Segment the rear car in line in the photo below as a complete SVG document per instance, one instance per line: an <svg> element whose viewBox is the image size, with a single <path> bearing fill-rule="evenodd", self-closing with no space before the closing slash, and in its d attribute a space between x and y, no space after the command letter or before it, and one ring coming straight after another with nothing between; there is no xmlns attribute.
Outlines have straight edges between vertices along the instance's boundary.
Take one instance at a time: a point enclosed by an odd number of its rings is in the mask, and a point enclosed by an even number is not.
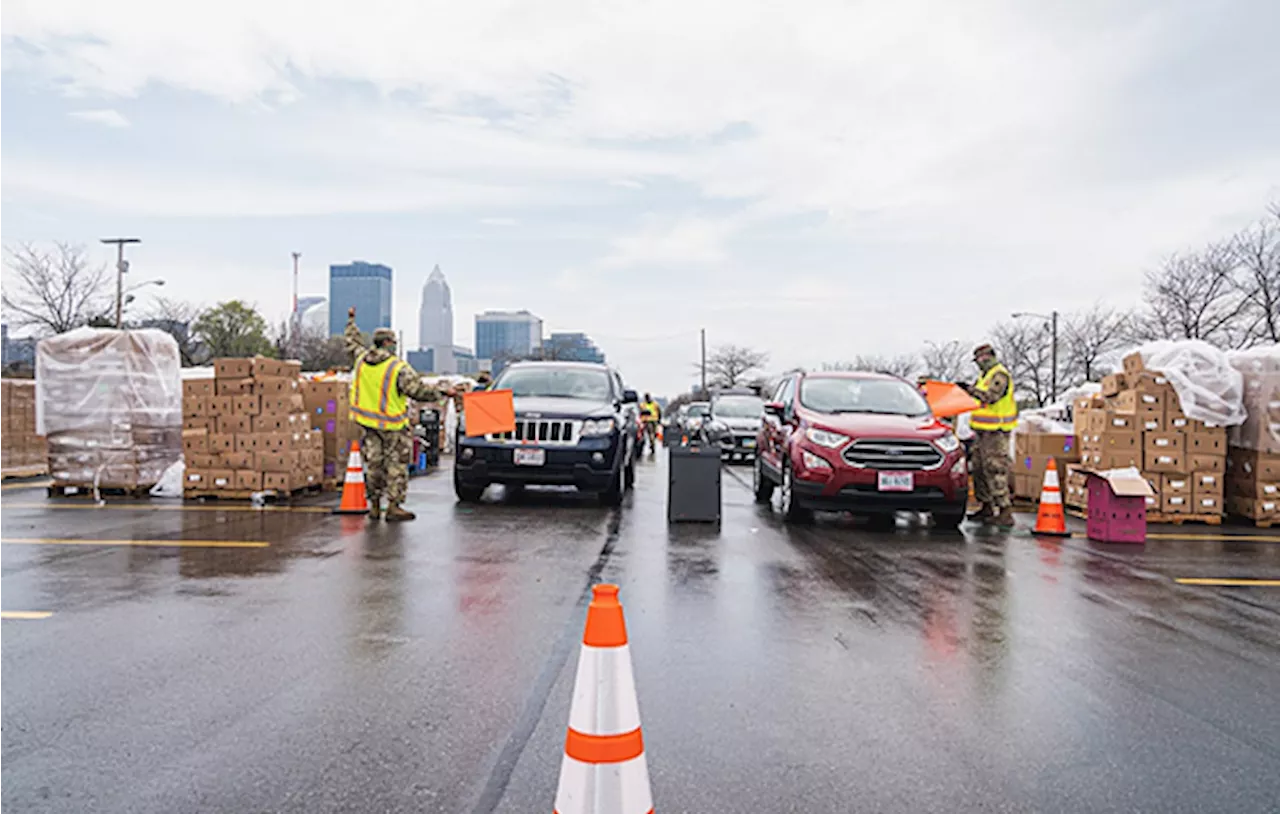
<svg viewBox="0 0 1280 814"><path fill-rule="evenodd" d="M782 380L764 407L765 417L758 438L758 450L752 479L758 503L770 503L777 490L784 518L792 522L809 520L814 510L846 511L865 516L882 525L891 524L896 511L929 511L938 527L956 528L964 521L968 492L968 471L963 447L953 433L934 416L915 386L888 374L856 372L795 373Z"/></svg>
<svg viewBox="0 0 1280 814"><path fill-rule="evenodd" d="M762 425L764 413L764 401L751 390L726 392L715 395L710 405L710 417L725 460L750 460L755 458L758 436Z"/></svg>

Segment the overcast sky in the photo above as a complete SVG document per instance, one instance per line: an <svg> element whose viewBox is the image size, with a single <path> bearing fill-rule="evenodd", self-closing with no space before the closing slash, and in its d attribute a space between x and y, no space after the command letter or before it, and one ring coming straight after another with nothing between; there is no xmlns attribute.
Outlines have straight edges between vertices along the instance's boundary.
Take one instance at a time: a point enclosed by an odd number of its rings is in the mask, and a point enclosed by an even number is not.
<svg viewBox="0 0 1280 814"><path fill-rule="evenodd" d="M1136 304L1143 272L1167 252L1231 232L1280 199L1280 4L1270 0L1084 0L1080 2L736 2L549 0L537 3L230 0L212 4L85 0L7 0L3 6L3 240L82 241L107 260L99 236L141 236L131 253L136 279L163 276L166 294L204 303L243 297L277 320L290 307L291 251L302 252L302 294L327 294L327 265L359 258L395 268L394 324L415 347L421 286L436 263L452 284L457 341L470 345L476 311L525 307L543 317L547 330L586 330L636 387L670 395L690 385L702 326L712 347L731 341L771 352L770 370L917 348L927 339L982 339L985 329L1014 310L1070 310L1096 301Z"/></svg>

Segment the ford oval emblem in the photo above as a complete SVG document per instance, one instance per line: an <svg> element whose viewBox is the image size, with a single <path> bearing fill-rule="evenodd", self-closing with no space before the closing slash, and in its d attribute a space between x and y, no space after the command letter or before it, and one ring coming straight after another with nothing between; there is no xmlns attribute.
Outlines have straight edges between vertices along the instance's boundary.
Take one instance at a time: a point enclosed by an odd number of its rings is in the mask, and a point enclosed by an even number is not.
<svg viewBox="0 0 1280 814"><path fill-rule="evenodd" d="M532 419L539 419L542 417L541 413L530 412L525 414L521 417Z"/></svg>
<svg viewBox="0 0 1280 814"><path fill-rule="evenodd" d="M903 454L902 450L898 448L890 448L886 451L892 456L899 456Z"/></svg>

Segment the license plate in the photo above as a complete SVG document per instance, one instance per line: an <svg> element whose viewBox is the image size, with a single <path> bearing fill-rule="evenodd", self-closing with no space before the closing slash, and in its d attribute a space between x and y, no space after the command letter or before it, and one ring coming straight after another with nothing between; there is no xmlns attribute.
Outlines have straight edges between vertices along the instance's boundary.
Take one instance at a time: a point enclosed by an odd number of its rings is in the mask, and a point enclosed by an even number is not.
<svg viewBox="0 0 1280 814"><path fill-rule="evenodd" d="M532 466L541 466L545 464L545 449L535 448L537 449L518 449L514 450L514 463L517 465Z"/></svg>
<svg viewBox="0 0 1280 814"><path fill-rule="evenodd" d="M756 445L756 439L752 438L747 438L742 441L742 446L745 448L754 448Z"/></svg>
<svg viewBox="0 0 1280 814"><path fill-rule="evenodd" d="M880 472L878 475L878 491L913 491L914 487L914 477L912 472Z"/></svg>

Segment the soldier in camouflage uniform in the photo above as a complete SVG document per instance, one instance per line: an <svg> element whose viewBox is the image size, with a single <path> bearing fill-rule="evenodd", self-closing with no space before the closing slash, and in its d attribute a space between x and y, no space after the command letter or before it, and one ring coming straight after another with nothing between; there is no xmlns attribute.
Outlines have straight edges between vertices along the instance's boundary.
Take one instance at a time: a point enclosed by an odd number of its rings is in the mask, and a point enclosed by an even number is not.
<svg viewBox="0 0 1280 814"><path fill-rule="evenodd" d="M1009 486L1010 460L1009 437L1017 421L1017 411L1012 378L1006 367L998 362L994 348L987 343L975 349L974 360L983 374L975 385L960 385L982 405L970 414L970 426L974 434L971 462L975 496L981 507L973 518L989 524L1005 527L1014 526Z"/></svg>
<svg viewBox="0 0 1280 814"><path fill-rule="evenodd" d="M363 432L362 447L371 520L382 517L381 500L385 493L388 502L386 517L387 521L405 521L414 519L415 515L403 508L407 490L408 468L412 455L412 435L409 427L387 430L361 425ZM355 309L351 307L344 334L348 350L357 362L372 366L395 359L396 335L390 328L378 328L373 332L372 347L366 346L364 338L355 321ZM400 394L415 401L436 402L443 395L428 384L407 364L402 364L391 385ZM451 388L443 394L446 398L454 394Z"/></svg>

